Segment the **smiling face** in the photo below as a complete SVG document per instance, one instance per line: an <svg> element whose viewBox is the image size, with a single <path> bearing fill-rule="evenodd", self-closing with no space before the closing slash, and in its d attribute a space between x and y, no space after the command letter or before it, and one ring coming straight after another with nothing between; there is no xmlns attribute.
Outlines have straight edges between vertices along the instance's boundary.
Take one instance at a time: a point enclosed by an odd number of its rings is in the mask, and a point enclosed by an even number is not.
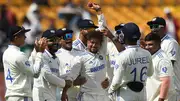
<svg viewBox="0 0 180 101"><path fill-rule="evenodd" d="M72 33L68 33L64 35L62 39L61 37L60 43L61 45L64 49L71 50L72 48Z"/></svg>
<svg viewBox="0 0 180 101"><path fill-rule="evenodd" d="M97 53L101 45L101 41L97 38L91 38L91 39L87 41L87 47L89 51L93 53Z"/></svg>

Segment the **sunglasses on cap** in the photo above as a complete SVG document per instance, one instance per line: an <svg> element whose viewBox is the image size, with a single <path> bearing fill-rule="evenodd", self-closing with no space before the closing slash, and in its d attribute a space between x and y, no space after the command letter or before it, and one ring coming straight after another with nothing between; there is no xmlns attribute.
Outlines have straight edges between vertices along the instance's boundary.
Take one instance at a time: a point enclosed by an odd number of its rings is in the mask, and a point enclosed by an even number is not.
<svg viewBox="0 0 180 101"><path fill-rule="evenodd" d="M157 29L165 27L163 25L153 24L151 26L150 24L150 29Z"/></svg>
<svg viewBox="0 0 180 101"><path fill-rule="evenodd" d="M72 39L73 36L72 33L68 33L64 35L63 38L64 40L71 39Z"/></svg>
<svg viewBox="0 0 180 101"><path fill-rule="evenodd" d="M116 30L116 34L121 34L121 30Z"/></svg>

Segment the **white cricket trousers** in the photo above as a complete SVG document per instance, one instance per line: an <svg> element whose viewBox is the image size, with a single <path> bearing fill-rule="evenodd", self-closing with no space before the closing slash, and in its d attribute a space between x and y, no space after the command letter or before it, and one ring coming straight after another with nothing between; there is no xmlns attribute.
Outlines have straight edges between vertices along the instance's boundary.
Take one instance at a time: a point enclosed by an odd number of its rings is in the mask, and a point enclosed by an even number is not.
<svg viewBox="0 0 180 101"><path fill-rule="evenodd" d="M77 101L110 101L110 100L107 94L101 95L94 94L90 94L82 92L80 92L77 99L79 100Z"/></svg>
<svg viewBox="0 0 180 101"><path fill-rule="evenodd" d="M17 96L18 97L14 96L12 97L8 97L7 96L6 101L32 101L32 98L27 97L23 97Z"/></svg>
<svg viewBox="0 0 180 101"><path fill-rule="evenodd" d="M42 90L44 89L36 88L34 86L33 91L33 101L56 101L56 98L53 98L49 93L49 92ZM56 96L55 94L54 96Z"/></svg>
<svg viewBox="0 0 180 101"><path fill-rule="evenodd" d="M146 101L146 95L145 88L142 88L144 89L140 92L135 92L131 90L127 87L123 87L118 89L117 90L115 93L115 101Z"/></svg>

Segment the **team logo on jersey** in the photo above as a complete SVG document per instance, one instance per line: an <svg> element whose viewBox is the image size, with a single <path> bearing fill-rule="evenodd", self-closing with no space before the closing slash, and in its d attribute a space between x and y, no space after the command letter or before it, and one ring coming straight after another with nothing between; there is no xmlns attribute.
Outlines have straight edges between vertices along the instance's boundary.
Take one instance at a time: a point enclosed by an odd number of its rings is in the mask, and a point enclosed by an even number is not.
<svg viewBox="0 0 180 101"><path fill-rule="evenodd" d="M100 55L99 58L101 60L103 60L103 56Z"/></svg>
<svg viewBox="0 0 180 101"><path fill-rule="evenodd" d="M176 53L176 50L175 52L174 49L170 52L173 57Z"/></svg>
<svg viewBox="0 0 180 101"><path fill-rule="evenodd" d="M25 64L26 66L30 66L30 65L29 61L26 61Z"/></svg>
<svg viewBox="0 0 180 101"><path fill-rule="evenodd" d="M167 67L163 67L162 70L165 74L167 71Z"/></svg>

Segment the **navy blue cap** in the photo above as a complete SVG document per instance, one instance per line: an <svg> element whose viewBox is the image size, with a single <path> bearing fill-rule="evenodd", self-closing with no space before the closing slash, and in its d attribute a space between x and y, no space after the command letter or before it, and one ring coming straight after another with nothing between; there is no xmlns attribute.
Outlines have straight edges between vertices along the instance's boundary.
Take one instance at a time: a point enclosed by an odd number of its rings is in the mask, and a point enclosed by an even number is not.
<svg viewBox="0 0 180 101"><path fill-rule="evenodd" d="M95 25L93 21L88 19L83 19L85 20L80 20L77 24L78 27L82 29L87 28L97 28L99 27Z"/></svg>
<svg viewBox="0 0 180 101"><path fill-rule="evenodd" d="M165 27L166 26L166 22L164 18L160 17L156 17L154 18L150 21L147 22L147 23L149 26L153 24L163 25Z"/></svg>
<svg viewBox="0 0 180 101"><path fill-rule="evenodd" d="M127 25L126 23L122 29L123 35L124 33L124 38L130 40L139 40L139 39L141 35L139 28L135 23L127 23Z"/></svg>
<svg viewBox="0 0 180 101"><path fill-rule="evenodd" d="M123 29L121 28L124 27L125 24L123 23L121 23L119 24L114 27L115 31Z"/></svg>
<svg viewBox="0 0 180 101"><path fill-rule="evenodd" d="M61 37L68 33L73 33L73 30L72 30L65 28L61 28L63 29L58 29L57 32L57 36L60 37Z"/></svg>
<svg viewBox="0 0 180 101"><path fill-rule="evenodd" d="M47 29L47 30L43 32L42 37L44 37L48 39L53 38L51 37L56 37L57 36L56 31L55 29Z"/></svg>
<svg viewBox="0 0 180 101"><path fill-rule="evenodd" d="M22 35L29 31L30 31L30 29L26 29L22 26L23 27L17 26L10 26L8 34L8 37L11 41L15 36L20 35Z"/></svg>

